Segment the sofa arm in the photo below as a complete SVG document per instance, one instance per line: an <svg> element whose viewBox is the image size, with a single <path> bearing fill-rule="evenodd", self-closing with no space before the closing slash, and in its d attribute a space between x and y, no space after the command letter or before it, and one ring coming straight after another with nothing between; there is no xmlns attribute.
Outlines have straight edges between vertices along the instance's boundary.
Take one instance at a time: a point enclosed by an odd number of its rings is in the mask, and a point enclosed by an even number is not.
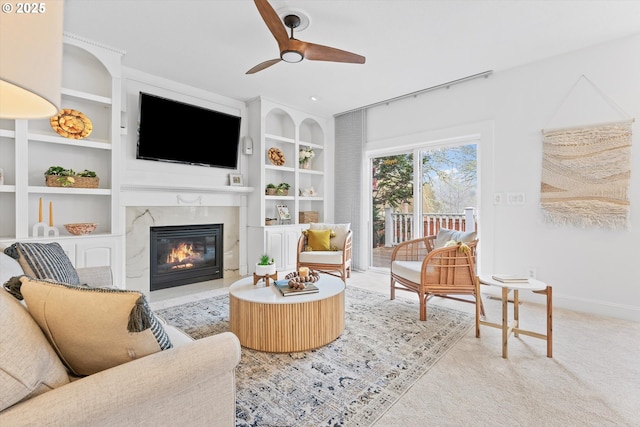
<svg viewBox="0 0 640 427"><path fill-rule="evenodd" d="M235 426L235 368L240 361L241 349L238 338L230 331L199 340L187 345L156 353L78 380L20 403L0 413L0 425L13 426L32 426L36 425L59 426L149 426L178 425Z"/></svg>
<svg viewBox="0 0 640 427"><path fill-rule="evenodd" d="M113 287L113 280L111 268L108 266L100 266L98 267L90 267L78 268L76 269L81 283L97 288L104 287Z"/></svg>

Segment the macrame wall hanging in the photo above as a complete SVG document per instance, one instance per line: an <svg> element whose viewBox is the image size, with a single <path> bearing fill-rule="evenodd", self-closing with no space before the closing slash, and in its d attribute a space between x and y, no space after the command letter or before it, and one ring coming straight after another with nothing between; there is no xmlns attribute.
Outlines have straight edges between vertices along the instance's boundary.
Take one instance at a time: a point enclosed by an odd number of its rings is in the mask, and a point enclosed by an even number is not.
<svg viewBox="0 0 640 427"><path fill-rule="evenodd" d="M571 95L577 84L586 81L597 94L619 113L625 116L603 123L551 129L543 129L543 152L541 194L541 205L546 222L554 224L567 224L589 228L626 229L629 207L628 191L630 180L632 129L633 119L608 98L587 78L583 75L574 86L567 97ZM580 108L589 109L592 105L583 104Z"/></svg>

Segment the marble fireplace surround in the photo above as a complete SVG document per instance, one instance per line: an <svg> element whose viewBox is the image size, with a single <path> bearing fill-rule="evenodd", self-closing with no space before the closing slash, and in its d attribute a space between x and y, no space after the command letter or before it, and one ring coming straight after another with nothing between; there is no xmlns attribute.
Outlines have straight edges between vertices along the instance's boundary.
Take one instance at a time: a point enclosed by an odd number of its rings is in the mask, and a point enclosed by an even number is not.
<svg viewBox="0 0 640 427"><path fill-rule="evenodd" d="M150 226L159 226L203 224L223 224L223 278L239 277L247 273L246 261L246 248L244 243L246 239L246 194L252 189L232 187L193 189L195 188L175 188L144 186L122 186L120 205L125 209L125 268L127 289L137 290L149 295L150 291Z"/></svg>

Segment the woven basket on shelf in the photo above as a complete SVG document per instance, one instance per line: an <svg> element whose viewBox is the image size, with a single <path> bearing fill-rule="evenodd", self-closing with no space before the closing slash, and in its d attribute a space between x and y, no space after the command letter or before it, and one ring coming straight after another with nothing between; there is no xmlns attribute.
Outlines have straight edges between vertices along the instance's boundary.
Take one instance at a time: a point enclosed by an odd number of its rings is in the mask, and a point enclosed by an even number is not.
<svg viewBox="0 0 640 427"><path fill-rule="evenodd" d="M299 222L300 224L307 223L313 223L311 222L317 223L318 221L318 211L300 211L299 214Z"/></svg>
<svg viewBox="0 0 640 427"><path fill-rule="evenodd" d="M86 177L76 176L70 177L55 175L45 175L46 181L46 186L51 187L58 187L81 188L98 188L99 184L99 177ZM69 182L64 178L73 178L73 182Z"/></svg>

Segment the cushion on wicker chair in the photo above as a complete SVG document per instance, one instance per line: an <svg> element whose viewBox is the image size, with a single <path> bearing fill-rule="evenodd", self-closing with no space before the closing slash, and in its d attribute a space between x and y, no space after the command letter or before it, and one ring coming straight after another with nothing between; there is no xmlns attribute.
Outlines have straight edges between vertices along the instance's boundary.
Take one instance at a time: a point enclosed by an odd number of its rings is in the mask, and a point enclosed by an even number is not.
<svg viewBox="0 0 640 427"><path fill-rule="evenodd" d="M333 248L335 246L338 250L343 249L347 234L350 229L350 223L340 224L316 223L310 223L309 230L326 230L328 229L333 231L335 235L330 238L330 244Z"/></svg>
<svg viewBox="0 0 640 427"><path fill-rule="evenodd" d="M391 267L391 272L414 283L420 283L421 277L421 273L422 261L393 261Z"/></svg>
<svg viewBox="0 0 640 427"><path fill-rule="evenodd" d="M302 263L325 264L329 264L342 265L342 251L306 251L299 254L299 261Z"/></svg>
<svg viewBox="0 0 640 427"><path fill-rule="evenodd" d="M460 231L441 228L438 232L437 236L434 242L434 248L440 248L444 247L447 242L451 240L455 240L456 242L460 242L467 243L476 240L477 234L475 231L469 232Z"/></svg>

